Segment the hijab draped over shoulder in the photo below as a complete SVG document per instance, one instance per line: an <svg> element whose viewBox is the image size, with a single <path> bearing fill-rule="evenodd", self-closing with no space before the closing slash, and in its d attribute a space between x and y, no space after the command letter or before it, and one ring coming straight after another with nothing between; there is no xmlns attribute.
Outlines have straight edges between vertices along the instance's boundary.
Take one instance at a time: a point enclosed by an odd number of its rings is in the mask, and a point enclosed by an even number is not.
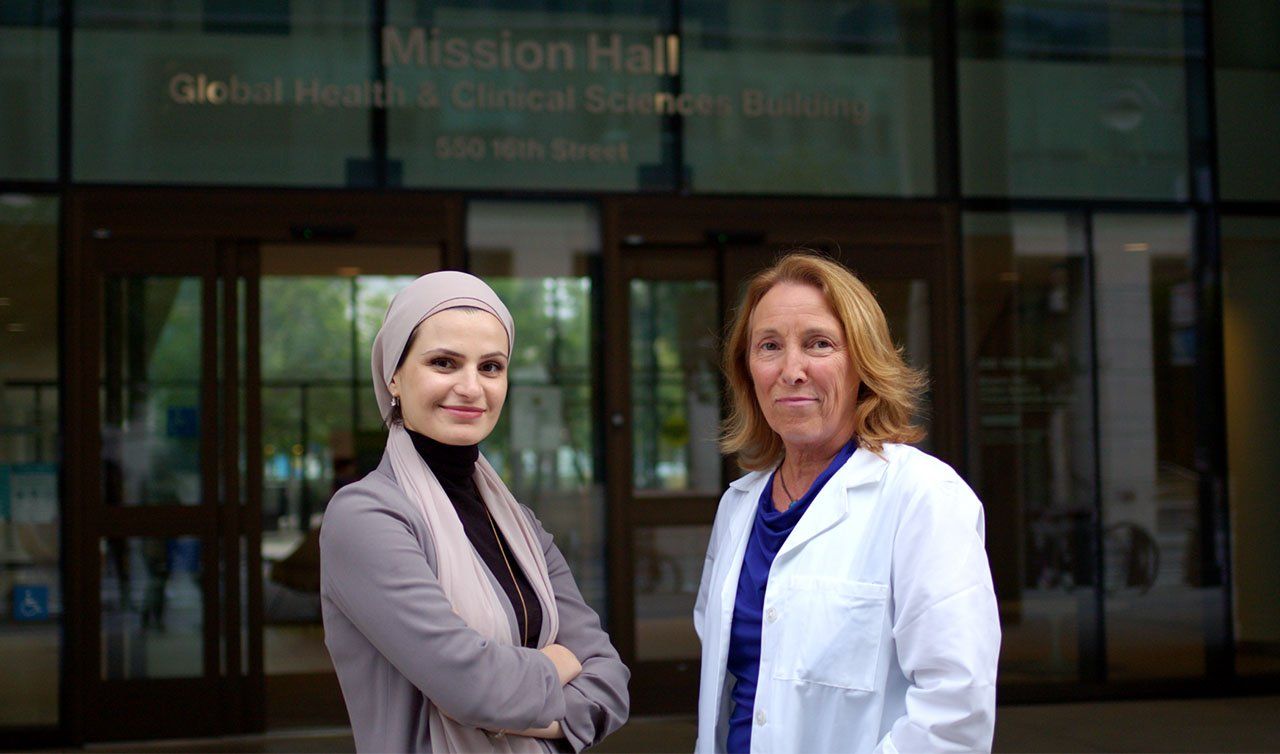
<svg viewBox="0 0 1280 754"><path fill-rule="evenodd" d="M487 312L501 321L508 338L508 357L514 344L514 323L505 305L488 285L470 274L445 270L420 277L393 297L372 348L372 374L380 412L389 429L386 450L398 483L409 499L421 509L437 554L436 576L454 611L474 630L491 641L512 645L510 624L485 567L470 544L451 501L414 446L402 423L392 419L392 399L388 386L417 326L430 316L451 308L472 307ZM487 460L481 455L476 463L475 485L538 597L548 626L548 643L554 643L559 629L559 619L545 559L534 527ZM542 752L542 746L533 739L517 736L494 737L454 721L433 704L430 716L430 732L433 749L446 752Z"/></svg>

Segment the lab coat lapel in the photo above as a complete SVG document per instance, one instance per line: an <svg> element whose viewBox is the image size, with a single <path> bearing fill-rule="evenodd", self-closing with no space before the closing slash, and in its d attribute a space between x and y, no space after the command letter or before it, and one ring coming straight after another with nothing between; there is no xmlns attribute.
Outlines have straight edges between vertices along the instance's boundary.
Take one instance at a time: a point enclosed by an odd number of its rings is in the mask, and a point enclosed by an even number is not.
<svg viewBox="0 0 1280 754"><path fill-rule="evenodd" d="M721 547L727 549L729 565L721 585L723 603L731 611L736 599L736 590L743 559L758 501L769 478L767 473L756 472L729 483L731 487L745 495L745 499L738 499L738 504L730 519L727 534Z"/></svg>
<svg viewBox="0 0 1280 754"><path fill-rule="evenodd" d="M809 506L778 552L775 561L783 560L791 552L803 546L815 537L833 527L848 515L850 497L846 490L877 482L882 478L888 465L883 458L864 448L859 448L840 470L836 472Z"/></svg>

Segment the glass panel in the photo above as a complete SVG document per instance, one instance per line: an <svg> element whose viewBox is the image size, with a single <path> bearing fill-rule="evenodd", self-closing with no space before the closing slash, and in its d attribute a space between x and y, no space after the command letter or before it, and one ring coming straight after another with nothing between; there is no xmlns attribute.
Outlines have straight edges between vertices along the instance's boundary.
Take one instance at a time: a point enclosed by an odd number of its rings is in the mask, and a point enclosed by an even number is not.
<svg viewBox="0 0 1280 754"><path fill-rule="evenodd" d="M101 625L102 659L101 676L102 680L119 680L194 677L203 675L203 608L201 544L196 537L102 539Z"/></svg>
<svg viewBox="0 0 1280 754"><path fill-rule="evenodd" d="M76 180L117 182L350 186L372 185L375 172L370 162L374 37L369 27L369 3L345 0L329 3L214 3L158 4L141 0L88 0L74 3L74 170Z"/></svg>
<svg viewBox="0 0 1280 754"><path fill-rule="evenodd" d="M1203 56L1203 49L1188 47L1189 30L1203 24L1200 2L1146 3L1123 0L960 0L958 41L962 187L967 195L1114 198L1184 199L1188 196L1187 67Z"/></svg>
<svg viewBox="0 0 1280 754"><path fill-rule="evenodd" d="M720 417L720 391L718 353L719 306L718 287L711 281L630 281L631 377L634 471L633 486L636 491L689 491L717 495L722 492L722 462L717 445Z"/></svg>
<svg viewBox="0 0 1280 754"><path fill-rule="evenodd" d="M263 517L262 555L264 671L268 676L333 672L323 641L319 596L319 530L324 509L335 490L373 470L381 459L385 436L371 390L369 351L391 296L415 277L440 266L440 250L434 247L339 244L270 244L262 246L260 300L260 347L262 390Z"/></svg>
<svg viewBox="0 0 1280 754"><path fill-rule="evenodd" d="M196 505L201 502L200 392L202 369L201 281L193 277L136 277L110 277L104 280L104 333L102 377L105 388L101 409L104 499L108 505L122 506L175 504Z"/></svg>
<svg viewBox="0 0 1280 754"><path fill-rule="evenodd" d="M1196 335L1197 301L1192 266L1191 220L1189 216L1099 215L1094 223L1101 478L1104 537L1103 545L1109 678L1204 675L1206 615L1221 615L1221 588L1203 583L1201 555L1212 532L1202 532L1195 455L1197 393L1194 378L1198 354Z"/></svg>
<svg viewBox="0 0 1280 754"><path fill-rule="evenodd" d="M1237 646L1236 669L1240 674L1280 673L1280 560L1280 517L1277 510L1276 491L1280 489L1280 453L1275 442L1276 427L1280 427L1280 349L1275 347L1275 335L1280 332L1280 297L1276 296L1275 281L1280 280L1280 218L1224 218L1222 225L1222 250L1223 308L1229 484L1234 622Z"/></svg>
<svg viewBox="0 0 1280 754"><path fill-rule="evenodd" d="M0 101L5 104L0 110L0 178L23 180L51 180L57 178L58 102L59 47L58 42L58 3L51 0L36 0L32 2L7 2L0 5Z"/></svg>
<svg viewBox="0 0 1280 754"><path fill-rule="evenodd" d="M593 316L599 265L599 221L594 205L574 203L473 202L468 208L467 235L472 271L490 283L511 311L516 327L515 351L509 367L509 394L500 420L482 447L485 454L505 480L516 499L533 509L565 557L585 599L600 615L605 615L605 563L604 494L595 385L598 326Z"/></svg>
<svg viewBox="0 0 1280 754"><path fill-rule="evenodd" d="M716 0L686 0L682 5L682 39L685 56L681 90L694 98L698 108L682 121L688 177L697 191L819 194L926 195L935 192L934 131L929 3L924 0L873 0L780 2L761 0L727 3Z"/></svg>
<svg viewBox="0 0 1280 754"><path fill-rule="evenodd" d="M59 566L60 516L59 512L58 257L58 200L17 194L0 194L0 329L0 668L0 726L55 725L59 718L59 662L61 621L64 609Z"/></svg>
<svg viewBox="0 0 1280 754"><path fill-rule="evenodd" d="M668 660L697 660L700 656L700 644L693 625L692 617L711 531L711 526L660 526L636 528L633 539L637 661Z"/></svg>
<svg viewBox="0 0 1280 754"><path fill-rule="evenodd" d="M566 2L516 4L424 3L416 0L390 0L382 50L391 94L404 100L388 113L388 151L406 186L625 190L670 190L676 188L675 150L663 130L664 112L674 112L673 79L665 73L679 71L679 37L663 35L674 23L667 17L672 3L570 0Z"/></svg>
<svg viewBox="0 0 1280 754"><path fill-rule="evenodd" d="M1094 467L1089 280L1082 217L1047 213L989 214L975 213L963 217L969 401L975 415L969 429L970 479L984 503L987 522L988 542L1004 631L1000 670L1004 682L1077 680L1093 619L1092 554Z"/></svg>
<svg viewBox="0 0 1280 754"><path fill-rule="evenodd" d="M1227 200L1280 201L1280 176L1274 168L1280 161L1280 135L1275 128L1258 126L1280 122L1280 47L1276 43L1276 30L1280 28L1280 5L1271 0L1233 0L1212 4L1214 37L1215 95L1220 196Z"/></svg>
<svg viewBox="0 0 1280 754"><path fill-rule="evenodd" d="M903 349L907 363L913 367L928 372L930 367L931 341L929 288L926 279L880 279L860 276L874 294L886 317L892 339ZM915 422L929 431L932 423L932 390L923 395L920 413ZM933 447L932 435L928 435L915 446L929 452Z"/></svg>

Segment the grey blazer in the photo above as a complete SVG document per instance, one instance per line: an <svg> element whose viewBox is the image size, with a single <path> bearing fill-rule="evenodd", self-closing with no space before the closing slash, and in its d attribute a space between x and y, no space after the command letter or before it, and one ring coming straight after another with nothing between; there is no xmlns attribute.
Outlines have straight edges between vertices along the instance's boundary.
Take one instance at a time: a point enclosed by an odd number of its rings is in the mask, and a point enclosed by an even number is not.
<svg viewBox="0 0 1280 754"><path fill-rule="evenodd" d="M583 601L566 561L530 510L525 509L540 535L560 618L558 642L573 652L584 668L575 680L561 688L553 662L541 652L519 646L513 607L495 580L495 592L508 613L514 645L499 645L482 638L453 612L435 576L436 556L421 514L396 483L389 459L385 455L377 470L338 491L325 512L321 535L321 602L326 641L349 713L358 752L431 752L428 714L433 703L458 722L485 729L519 730L560 721L566 740L546 742L548 750L568 748L575 752L597 743L624 723L629 709L628 673L591 608Z"/></svg>

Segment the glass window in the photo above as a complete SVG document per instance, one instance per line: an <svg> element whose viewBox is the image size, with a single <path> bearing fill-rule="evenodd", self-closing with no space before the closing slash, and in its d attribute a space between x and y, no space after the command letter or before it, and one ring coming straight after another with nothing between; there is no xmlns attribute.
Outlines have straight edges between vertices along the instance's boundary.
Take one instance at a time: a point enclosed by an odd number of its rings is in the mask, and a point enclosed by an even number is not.
<svg viewBox="0 0 1280 754"><path fill-rule="evenodd" d="M267 677L268 711L272 724L285 721L327 722L328 706L275 704L284 697L292 679L313 688L324 688L333 667L323 643L320 609L319 531L324 509L335 490L375 469L381 458L386 437L370 387L370 349L392 296L417 276L439 268L441 255L438 247L365 244L298 243L261 246L260 331L260 364L262 388L262 571L264 668Z"/></svg>
<svg viewBox="0 0 1280 754"><path fill-rule="evenodd" d="M1104 579L1109 679L1203 675L1206 670L1206 623L1223 612L1221 586L1205 582L1203 557L1216 533L1202 530L1196 452L1197 295L1193 269L1192 223L1189 215L1096 215L1093 225L1096 296L1096 336Z"/></svg>
<svg viewBox="0 0 1280 754"><path fill-rule="evenodd" d="M1090 290L1083 217L1056 213L970 214L964 217L965 290L969 391L973 419L970 429L970 478L985 505L988 532L1005 532L1011 536L987 536L1004 629L1000 671L1003 682L1077 680L1089 658L1094 597L1092 555L1094 491L1093 404L1091 382Z"/></svg>
<svg viewBox="0 0 1280 754"><path fill-rule="evenodd" d="M466 232L471 272L484 278L508 306L515 324L515 348L509 367L509 389L506 404L493 433L483 442L482 450L503 478L516 499L533 510L565 556L585 600L603 617L605 610L604 488L602 479L596 384L598 327L594 314L599 287L600 228L596 207L585 203L564 203L480 201L468 205Z"/></svg>
<svg viewBox="0 0 1280 754"><path fill-rule="evenodd" d="M636 659L640 661L686 660L695 662L700 656L700 643L691 621L711 531L711 526L647 526L636 528L633 533Z"/></svg>
<svg viewBox="0 0 1280 754"><path fill-rule="evenodd" d="M81 181L339 186L372 184L371 113L376 95L373 90L374 42L369 26L369 3L347 0L331 3L244 3L158 4L140 1L90 0L74 3L74 178Z"/></svg>
<svg viewBox="0 0 1280 754"><path fill-rule="evenodd" d="M924 278L896 278L859 275L870 289L884 312L892 339L902 350L906 362L914 368L929 374L932 343L930 327L930 293L928 280ZM921 397L920 408L912 422L931 433L933 422L933 393L931 385ZM926 434L915 446L931 453L935 445L932 434Z"/></svg>
<svg viewBox="0 0 1280 754"><path fill-rule="evenodd" d="M1280 121L1280 45L1276 45L1276 30L1280 28L1280 5L1271 0L1234 0L1213 4L1215 79L1220 196L1228 200L1280 201L1280 179L1274 167L1280 163L1280 135L1275 128L1261 126Z"/></svg>
<svg viewBox="0 0 1280 754"><path fill-rule="evenodd" d="M104 315L101 407L104 501L110 506L169 505L197 505L202 504L201 387L207 368L201 352L203 285L199 277L147 276L105 276L103 288Z"/></svg>
<svg viewBox="0 0 1280 754"><path fill-rule="evenodd" d="M1223 326L1225 365L1228 455L1234 621L1237 646L1236 669L1243 674L1280 672L1280 555L1280 516L1276 515L1275 493L1280 487L1280 456L1275 441L1275 428L1280 425L1280 392L1276 375L1280 375L1280 349L1275 348L1275 334L1280 331L1280 303L1273 284L1280 279L1280 218L1224 218L1222 225Z"/></svg>
<svg viewBox="0 0 1280 754"><path fill-rule="evenodd" d="M100 546L103 564L101 591L102 680L115 680L196 677L203 675L203 608L201 545L197 537L135 537L123 539L103 539Z"/></svg>
<svg viewBox="0 0 1280 754"><path fill-rule="evenodd" d="M635 279L630 282L632 434L633 442L633 484L636 491L662 492L691 491L715 496L722 492L722 459L717 445L721 401L717 340L719 325L718 285L710 281L666 281Z"/></svg>
<svg viewBox="0 0 1280 754"><path fill-rule="evenodd" d="M0 194L0 321L0 668L0 726L55 725L59 720L60 628L64 607L59 568L60 515L59 511L58 260L58 200L19 194Z"/></svg>
<svg viewBox="0 0 1280 754"><path fill-rule="evenodd" d="M51 180L57 178L58 114L58 10L60 3L50 0L36 0L32 2L7 2L0 5L0 101L5 104L0 110L0 178L20 180Z"/></svg>
<svg viewBox="0 0 1280 754"><path fill-rule="evenodd" d="M1187 68L1203 56L1203 49L1187 47L1188 28L1201 23L1201 3L1144 3L1127 0L960 0L958 46L962 189L966 195L1001 196L1179 199L1188 197Z"/></svg>
<svg viewBox="0 0 1280 754"><path fill-rule="evenodd" d="M381 52L393 105L388 116L388 148L393 168L409 186L625 190L648 189L669 190L675 188L674 150L664 133L662 111L675 107L669 74L678 72L679 39L668 35L670 2L568 2L511 4L429 3L406 0L392 0L388 6L389 27L384 30Z"/></svg>
<svg viewBox="0 0 1280 754"><path fill-rule="evenodd" d="M695 191L907 196L932 194L935 190L933 94L931 73L929 3L922 0L886 0L775 2L767 0L728 3L705 0L686 0L682 6L683 76L680 87L698 104L682 123L688 180Z"/></svg>

